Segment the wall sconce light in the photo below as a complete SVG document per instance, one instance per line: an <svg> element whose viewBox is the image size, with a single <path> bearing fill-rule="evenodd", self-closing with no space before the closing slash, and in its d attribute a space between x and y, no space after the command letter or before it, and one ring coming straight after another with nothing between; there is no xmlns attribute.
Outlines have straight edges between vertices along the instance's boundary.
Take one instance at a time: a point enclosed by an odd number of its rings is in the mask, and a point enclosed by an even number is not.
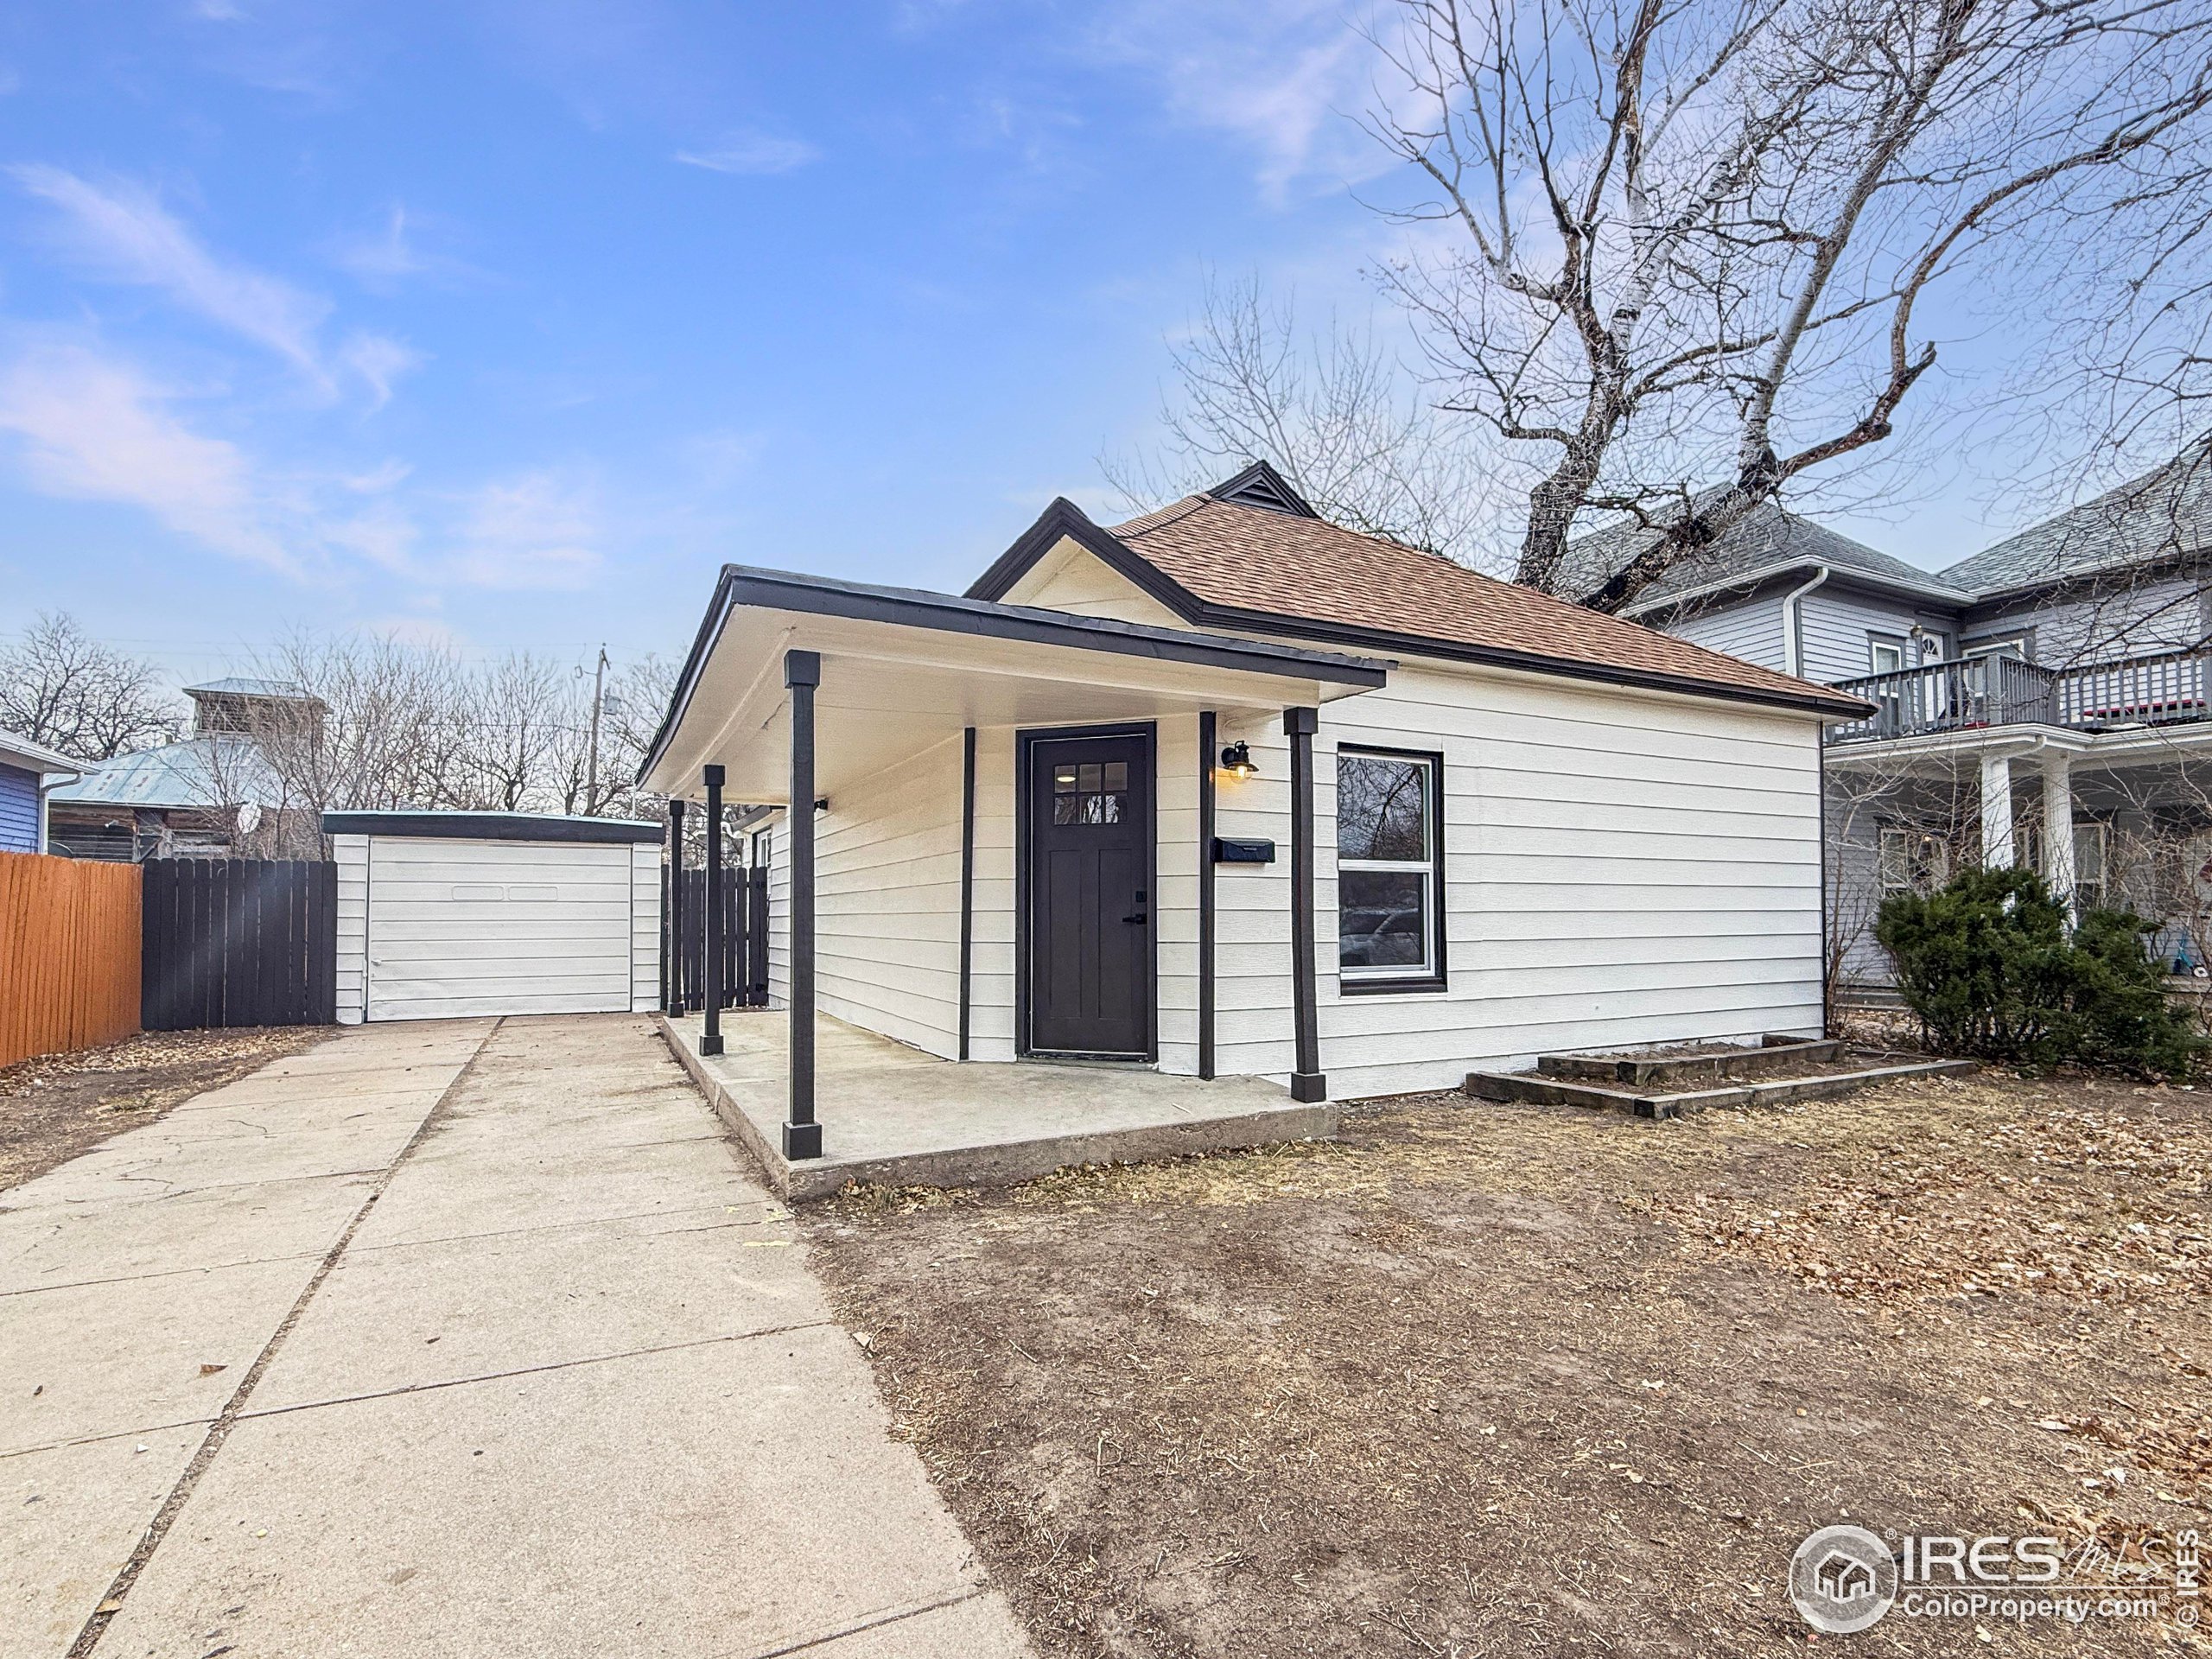
<svg viewBox="0 0 2212 1659"><path fill-rule="evenodd" d="M1221 754L1221 766L1230 775L1239 779L1248 779L1258 775L1258 769L1251 756L1247 742L1240 741L1224 747Z"/></svg>

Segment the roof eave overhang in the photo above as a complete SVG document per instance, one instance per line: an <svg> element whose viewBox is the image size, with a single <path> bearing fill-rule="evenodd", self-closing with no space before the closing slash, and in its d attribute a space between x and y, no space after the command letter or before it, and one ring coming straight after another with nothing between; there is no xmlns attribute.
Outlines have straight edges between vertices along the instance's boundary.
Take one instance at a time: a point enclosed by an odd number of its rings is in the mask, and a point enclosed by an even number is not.
<svg viewBox="0 0 2212 1659"><path fill-rule="evenodd" d="M87 769L86 764L24 740L0 735L0 763L44 775L81 775Z"/></svg>
<svg viewBox="0 0 2212 1659"><path fill-rule="evenodd" d="M1824 562L1814 557L1792 557L1625 607L1619 614L1629 620L1670 613L1696 601L1736 593L1747 594L1782 576L1819 569ZM1964 609L1976 602L1974 594L1935 583L1919 583L1827 561L1834 582L1860 585Z"/></svg>
<svg viewBox="0 0 2212 1659"><path fill-rule="evenodd" d="M2149 554L2111 560L2069 571L2049 571L2027 579L1977 590L1973 602L1977 606L2003 605L2076 586L2094 586L2122 575L2141 578L2173 574L2205 560L2206 550L2200 548L2163 550Z"/></svg>
<svg viewBox="0 0 2212 1659"><path fill-rule="evenodd" d="M1245 629L1350 645L1397 656L1414 655L1697 696L1800 709L1838 720L1862 719L1873 706L1857 698L1739 688L1687 677L1318 621L1256 609L1225 607L1203 600L1175 582L1116 537L1090 521L1074 505L1061 498L968 589L969 597L990 599L1004 594L1064 538L1074 541L1194 626Z"/></svg>

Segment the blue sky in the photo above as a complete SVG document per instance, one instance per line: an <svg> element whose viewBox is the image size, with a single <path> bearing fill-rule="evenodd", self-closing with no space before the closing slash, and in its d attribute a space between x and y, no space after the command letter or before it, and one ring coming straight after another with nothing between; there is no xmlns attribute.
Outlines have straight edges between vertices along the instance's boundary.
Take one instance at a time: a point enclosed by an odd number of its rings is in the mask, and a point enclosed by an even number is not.
<svg viewBox="0 0 2212 1659"><path fill-rule="evenodd" d="M472 648L681 652L723 560L957 589L1058 493L1109 507L1096 458L1152 432L1170 334L1190 318L1208 271L1258 275L1309 305L1366 306L1359 270L1387 232L1352 197L1380 162L1346 118L1366 102L1368 68L1339 4L1217 0L862 0L704 6L632 0L449 0L437 6L308 0L158 0L158 3L14 7L0 28L0 632L53 607L192 677L285 627L368 626Z"/></svg>

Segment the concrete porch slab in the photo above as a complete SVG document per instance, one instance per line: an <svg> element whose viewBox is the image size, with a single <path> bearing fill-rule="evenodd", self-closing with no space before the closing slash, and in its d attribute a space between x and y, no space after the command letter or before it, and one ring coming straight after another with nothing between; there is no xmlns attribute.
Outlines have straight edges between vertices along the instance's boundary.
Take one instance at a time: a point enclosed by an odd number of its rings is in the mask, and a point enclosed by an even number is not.
<svg viewBox="0 0 2212 1659"><path fill-rule="evenodd" d="M792 1200L828 1195L853 1181L879 1185L999 1185L1044 1175L1066 1165L1156 1160L1232 1147L1335 1137L1341 1116L1337 1104L1293 1103L1283 1090L1259 1077L1197 1079L1129 1065L1032 1063L952 1063L823 1015L817 1019L817 1116L823 1128L823 1156L792 1163L782 1155L780 1134L786 1112L787 1016L779 1010L732 1010L722 1017L725 1054L699 1056L700 1016L658 1021L673 1052L780 1194Z"/></svg>

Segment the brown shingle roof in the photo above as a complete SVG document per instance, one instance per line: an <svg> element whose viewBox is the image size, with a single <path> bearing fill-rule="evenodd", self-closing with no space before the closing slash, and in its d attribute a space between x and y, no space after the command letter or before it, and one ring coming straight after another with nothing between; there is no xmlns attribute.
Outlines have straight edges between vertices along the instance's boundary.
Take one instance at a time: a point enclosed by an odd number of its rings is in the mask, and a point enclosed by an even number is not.
<svg viewBox="0 0 2212 1659"><path fill-rule="evenodd" d="M1114 537L1179 588L1206 605L1389 636L1367 644L1413 651L1421 640L1532 663L1624 671L1634 677L1855 712L1864 706L1847 694L1743 661L1625 620L1480 574L1441 556L1350 531L1326 522L1195 496L1113 528Z"/></svg>

